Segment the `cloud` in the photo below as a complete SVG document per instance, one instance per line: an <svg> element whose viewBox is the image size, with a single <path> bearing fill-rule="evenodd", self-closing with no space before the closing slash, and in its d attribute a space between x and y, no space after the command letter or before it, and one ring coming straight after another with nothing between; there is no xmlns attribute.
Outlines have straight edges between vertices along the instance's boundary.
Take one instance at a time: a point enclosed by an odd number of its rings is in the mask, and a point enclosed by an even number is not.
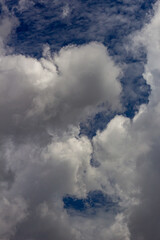
<svg viewBox="0 0 160 240"><path fill-rule="evenodd" d="M18 20L14 17L9 17L11 18L6 17L2 18L4 17L1 18L0 29L0 35L2 40L5 41L6 41L7 38L10 34L14 27L16 27L18 24Z"/></svg>
<svg viewBox="0 0 160 240"><path fill-rule="evenodd" d="M0 240L29 240L52 239L61 240L72 239L77 240L84 239L89 240L93 239L108 240L159 240L160 235L159 228L159 174L160 167L159 160L159 145L160 133L159 119L160 115L159 82L159 37L159 4L154 17L148 25L136 36L135 41L144 45L147 51L147 61L145 68L144 77L152 89L148 105L142 105L133 119L120 115L114 117L103 131L98 131L95 137L90 140L85 136L79 136L79 123L102 109L119 110L121 106L120 102L121 88L119 81L121 71L109 55L104 45L94 42L80 46L68 46L53 54L50 52L49 48L45 48L43 57L38 60L34 58L2 51L0 58L0 133L1 137L0 164L1 168L0 189L1 194L0 203ZM64 207L63 199L67 194L81 199L86 198L88 193L97 190L110 196L112 200L118 202L118 211L106 211L102 208L95 209L95 214L80 214L67 211ZM99 163L96 168L90 164L91 158ZM8 36L10 30L6 35L3 26L4 36Z"/></svg>
<svg viewBox="0 0 160 240"><path fill-rule="evenodd" d="M0 201L4 214L10 218L9 227L0 237L11 239L38 239L42 237L46 239L79 239L84 238L93 239L93 233L99 229L97 233L103 239L113 236L116 240L120 238L128 240L128 231L124 216L116 214L98 211L94 219L89 216L85 218L77 216L71 217L63 207L63 197L68 194L84 199L89 191L100 190L116 199L121 198L122 209L126 202L131 207L133 201L131 195L136 190L132 189L132 171L127 163L127 154L125 159L121 158L121 166L118 170L119 165L118 160L121 154L125 154L126 146L121 150L121 146L124 141L130 152L131 141L127 137L127 132L129 128L130 120L120 116L112 120L105 131L96 135L92 144L88 138L84 136L79 137L79 131L77 125L81 119L98 110L98 105L102 102L106 102L106 106L114 109L119 107L120 85L116 79L120 71L106 53L106 49L100 44L93 43L78 48L74 47L65 48L51 58L38 60L20 55L1 56L1 104L2 108L1 129L2 142L1 149L3 156L2 163L4 163L2 185L3 194L13 206L11 199L21 199L25 207L21 209L21 205L16 205L17 213L22 213L22 217L17 216L17 221L12 222L12 212L2 206L4 201ZM90 161L92 154L101 164L99 168L95 168L90 165ZM92 85L91 96L87 96ZM9 224L6 217L3 224ZM66 103L68 112L63 109ZM8 171L13 178L7 176ZM115 149L110 142L115 143ZM106 156L111 156L111 159L106 159ZM58 113L60 106L62 110ZM61 134L57 132L58 127ZM124 184L127 178L126 187ZM86 229L83 233L81 229Z"/></svg>
<svg viewBox="0 0 160 240"><path fill-rule="evenodd" d="M132 121L122 116L117 116L111 121L103 132L97 134L93 140L94 158L100 162L100 166L98 169L103 177L105 191L112 194L119 196L121 200L120 204L124 209L123 213L125 217L124 218L129 230L131 240L149 240L154 239L158 240L160 237L159 224L159 204L160 198L158 185L160 178L159 172L160 168L159 161L159 148L160 130L159 121L160 113L159 108L160 104L159 91L159 78L160 74L159 69L159 31L160 23L159 19L160 13L159 1L155 6L155 15L142 31L136 34L134 40L138 47L145 46L147 53L147 62L145 66L145 71L143 75L147 82L151 87L151 93L149 99L149 104L141 106L138 112Z"/></svg>
<svg viewBox="0 0 160 240"><path fill-rule="evenodd" d="M68 5L66 5L63 7L62 18L66 18L69 14L70 13L70 9Z"/></svg>
<svg viewBox="0 0 160 240"><path fill-rule="evenodd" d="M71 225L73 219L68 214L63 205L63 197L68 194L82 198L86 196L88 192L99 188L99 184L96 178L96 169L90 165L90 160L92 152L92 145L89 139L84 136L79 137L79 123L97 112L104 107L113 111L121 108L120 100L121 88L119 81L121 70L114 62L103 45L95 42L80 47L74 46L69 46L52 55L48 50L44 51L44 57L39 60L34 58L21 55L12 54L2 47L2 52L0 58L0 113L1 117L0 122L1 148L0 153L1 157L0 162L1 168L0 189L1 193L0 206L0 238L4 240L25 239L74 239L79 239L83 234L75 227Z"/></svg>
<svg viewBox="0 0 160 240"><path fill-rule="evenodd" d="M0 78L1 108L0 112L1 116L0 130L1 134L16 135L33 135L40 132L51 131L57 129L65 129L70 125L76 125L81 121L100 110L98 106L104 102L107 107L114 110L120 108L120 97L121 87L118 78L120 71L119 67L115 66L112 60L108 55L104 46L97 43L92 43L80 47L72 46L62 49L59 53L54 55L52 59L47 59L43 58L39 61L33 58L20 55L11 55L1 56L1 63L0 68L1 74Z"/></svg>
<svg viewBox="0 0 160 240"><path fill-rule="evenodd" d="M1 227L0 232L0 236L2 240L10 239L10 238L14 233L16 229L16 225L20 222L25 219L26 215L26 205L24 200L20 198L16 198L8 199L4 197L4 194L2 199L1 197L0 204L0 215L1 213L0 221L0 225ZM7 222L6 220L7 218Z"/></svg>
<svg viewBox="0 0 160 240"><path fill-rule="evenodd" d="M33 7L34 3L32 0L19 0L18 5L17 7L16 5L16 7L19 12L22 12L26 10L31 7Z"/></svg>
<svg viewBox="0 0 160 240"><path fill-rule="evenodd" d="M140 200L140 205L133 209L130 219L129 225L131 233L131 239L143 239L147 240L154 239L159 240L160 234L158 225L159 219L159 205L158 203L160 199L158 187L160 166L159 163L159 140L160 136L159 127L159 100L159 77L160 75L158 62L160 57L159 52L159 31L160 23L159 18L160 12L159 1L155 6L155 15L150 22L136 38L136 41L142 44L144 44L147 50L147 63L145 67L145 71L144 76L147 81L151 86L152 92L151 92L149 105L143 109L139 117L136 122L135 126L135 130L138 131L141 136L143 142L146 142L149 147L149 151L145 153L138 159L137 163L137 167L138 183L141 189Z"/></svg>
<svg viewBox="0 0 160 240"><path fill-rule="evenodd" d="M63 204L62 199L65 194L75 194L78 196L83 196L86 194L86 190L81 173L87 168L91 168L89 162L90 158L91 146L89 140L85 137L76 140L75 135L70 137L66 136L54 140L49 145L44 148L40 148L37 144L31 143L27 143L16 145L12 142L7 142L6 155L6 160L11 169L15 172L16 177L11 189L7 190L7 194L13 198L22 196L25 201L27 206L26 217L18 225L11 239L43 239L44 237L47 239L72 239L76 239L75 230L70 227L68 216L66 212L63 208ZM5 213L11 218L9 209L4 209ZM11 228L4 235L4 237L11 233ZM5 223L7 226L8 220L6 217ZM0 205L3 208L2 202L0 200ZM16 211L19 212L20 208Z"/></svg>

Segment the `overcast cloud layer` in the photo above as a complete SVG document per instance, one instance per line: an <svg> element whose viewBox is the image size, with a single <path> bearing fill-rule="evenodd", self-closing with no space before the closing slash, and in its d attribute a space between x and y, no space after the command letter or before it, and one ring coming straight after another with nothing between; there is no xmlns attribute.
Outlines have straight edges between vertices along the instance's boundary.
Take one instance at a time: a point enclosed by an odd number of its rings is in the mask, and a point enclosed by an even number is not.
<svg viewBox="0 0 160 240"><path fill-rule="evenodd" d="M43 57L39 59L23 55L13 54L13 50L6 45L6 40L18 23L17 18L10 13L2 0L1 2L6 13L1 20L0 35L0 124L0 240L92 240L96 239L103 240L160 240L159 224L160 220L160 196L159 192L160 170L159 156L160 126L160 86L159 82L160 72L159 66L160 58L160 5L159 0L155 6L155 14L149 23L140 31L132 35L132 46L126 46L133 49L133 54L137 54L141 46L146 47L147 60L144 64L144 78L151 88L149 103L141 105L134 118L130 119L122 115L116 115L108 124L102 132L97 131L96 136L91 139L84 135L80 135L79 124L104 109L111 112L122 112L121 94L122 90L120 79L123 75L122 64L118 65L109 54L106 47L102 43L92 42L80 46L74 45L67 46L55 53L50 50L49 46L44 46ZM89 193L97 190L110 197L117 207L106 211L105 207L97 207L93 213L89 207L84 213L64 208L63 198L68 195L80 199L85 199ZM19 1L19 8L24 9L28 1ZM63 12L63 17L70 13L67 5ZM96 167L91 164L91 160L98 163Z"/></svg>

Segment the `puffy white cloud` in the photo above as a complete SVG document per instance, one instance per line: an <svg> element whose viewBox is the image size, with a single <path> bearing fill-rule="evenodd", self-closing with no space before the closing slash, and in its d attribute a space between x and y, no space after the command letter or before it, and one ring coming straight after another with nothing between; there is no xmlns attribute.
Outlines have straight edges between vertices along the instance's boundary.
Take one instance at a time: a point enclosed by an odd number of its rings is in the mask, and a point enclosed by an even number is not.
<svg viewBox="0 0 160 240"><path fill-rule="evenodd" d="M3 225L10 225L3 234L0 232L1 239L4 234L4 239L13 234L12 239L44 239L42 238L50 239L76 239L76 230L70 226L69 217L63 207L63 197L67 194L74 194L80 197L84 197L87 191L86 189L85 182L83 182L82 174L87 168L91 168L90 163L91 145L88 139L85 137L79 139L72 136L64 136L53 140L51 144L43 148L32 143L34 142L15 145L13 142L6 142L4 149L6 149L4 155L8 168L15 173L15 180L12 184L11 188L3 190L11 199L23 197L27 208L25 212L25 218L20 218L19 215L21 211L21 205L15 206L18 217L16 222L11 210L4 208L3 199L0 202L0 209L2 208L4 212L1 216L3 221ZM8 217L3 220L3 216L5 213ZM14 208L12 201L10 206ZM16 223L18 226L14 232Z"/></svg>
<svg viewBox="0 0 160 240"><path fill-rule="evenodd" d="M138 132L141 142L145 143L148 147L148 151L144 151L138 159L137 162L137 181L139 186L141 190L140 197L140 203L137 207L133 208L129 223L129 226L131 234L131 239L142 239L149 240L154 239L158 240L160 237L160 233L158 225L159 221L159 201L160 199L158 183L160 178L159 151L160 128L159 117L160 117L159 112L160 101L159 94L159 79L160 75L158 62L160 57L159 48L160 34L159 36L160 18L160 6L159 0L155 6L155 16L151 20L151 22L147 25L145 27L137 37L136 35L136 42L143 44L146 48L147 52L147 63L145 67L145 71L144 76L147 81L151 86L152 91L150 97L150 101L147 107L141 107L140 112L137 116L134 123L134 131Z"/></svg>
<svg viewBox="0 0 160 240"><path fill-rule="evenodd" d="M158 192L160 176L159 152L160 128L159 119L160 115L159 90L159 37L160 13L158 8L153 19L135 39L145 45L148 53L144 77L151 86L152 90L149 104L141 106L133 121L123 116L116 116L110 122L104 131L98 132L91 142L86 136L79 136L78 124L82 120L98 111L102 108L101 104L112 110L120 109L120 96L121 88L118 78L120 74L120 70L113 61L102 44L92 43L78 47L70 46L62 49L57 53L53 55L46 49L43 58L39 60L21 55L14 55L3 53L0 57L0 133L1 137L0 164L0 190L1 194L0 203L0 239L5 240L23 239L27 240L74 239L127 240L159 240L160 235L159 228L159 204L160 196ZM87 214L70 214L63 208L63 197L67 194L74 195L78 198L85 198L88 192L98 189L111 196L114 201L119 201L119 212L104 211L105 209L97 209L95 215ZM91 157L100 163L98 167L91 166L90 161Z"/></svg>
<svg viewBox="0 0 160 240"><path fill-rule="evenodd" d="M2 197L0 200L0 228L4 230L0 232L0 239L46 239L76 239L83 238L82 232L79 232L76 227L71 227L72 219L63 208L63 198L67 193L79 197L85 197L88 192L100 188L100 184L96 176L96 169L90 165L90 160L92 152L92 145L90 141L87 137L78 137L79 131L78 126L81 121L102 109L101 104L112 110L120 109L120 98L121 86L118 80L120 73L120 68L116 66L103 45L96 43L91 43L80 47L72 46L61 49L61 51L52 56L46 52L45 57L39 60L21 55L17 55L9 54L6 50L2 51L0 58L0 113L1 117L0 122L1 148L0 152L1 156L0 163L1 168L0 189Z"/></svg>
<svg viewBox="0 0 160 240"><path fill-rule="evenodd" d="M103 189L107 193L112 194L116 197L120 197L120 205L123 209L124 222L123 227L126 226L126 232L128 232L127 239L135 240L149 240L154 239L158 240L160 238L159 223L159 202L160 198L159 191L160 170L159 157L160 124L159 120L160 118L159 79L160 75L159 70L159 42L160 38L159 34L160 20L160 5L159 1L155 7L155 15L149 24L135 37L135 41L142 44L146 47L147 55L147 61L145 68L144 77L151 87L151 94L149 98L149 104L141 106L138 112L132 121L122 116L117 116L111 120L106 129L102 132L98 132L93 141L93 157L100 162L100 166L96 170L97 172L96 177ZM111 228L106 228L105 237L110 240L109 234L108 236L106 231L113 229L114 223ZM115 232L111 232L111 240L116 233L116 229ZM125 239L125 235L121 235L118 239Z"/></svg>
<svg viewBox="0 0 160 240"><path fill-rule="evenodd" d="M121 86L117 79L120 73L119 67L115 66L112 60L108 55L104 46L96 43L92 43L81 47L71 46L63 49L51 59L45 59L43 58L39 61L33 58L20 55L11 55L1 56L0 61L0 69L1 73L0 80L1 111L0 130L1 134L7 134L14 135L14 132L24 135L28 133L33 135L35 132L46 131L47 128L52 129L65 129L69 125L76 125L86 117L98 111L98 106L104 102L109 108L116 109L120 107L119 97L120 97Z"/></svg>

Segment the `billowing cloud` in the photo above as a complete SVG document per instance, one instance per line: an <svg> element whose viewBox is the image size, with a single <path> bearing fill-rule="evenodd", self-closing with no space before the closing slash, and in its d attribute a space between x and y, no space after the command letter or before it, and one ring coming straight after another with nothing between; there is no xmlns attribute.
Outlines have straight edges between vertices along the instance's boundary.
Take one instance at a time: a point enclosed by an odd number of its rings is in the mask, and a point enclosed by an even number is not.
<svg viewBox="0 0 160 240"><path fill-rule="evenodd" d="M160 199L159 190L160 171L159 158L159 142L160 136L159 127L159 121L160 113L159 108L160 104L159 91L159 52L159 29L160 25L159 16L160 14L159 1L155 7L155 15L149 24L135 37L134 41L141 46L145 46L147 53L147 62L145 66L144 78L151 87L151 94L149 98L149 104L141 106L137 114L132 121L124 117L119 116L112 120L107 127L106 130L98 134L94 139L95 146L94 149L95 153L94 156L99 160L101 164L99 168L101 173L104 171L103 177L106 177L106 187L108 183L108 191L113 188L118 194L122 200L121 204L127 209L124 213L129 230L131 240L149 240L154 239L158 240L160 238L159 223L159 203Z"/></svg>
<svg viewBox="0 0 160 240"><path fill-rule="evenodd" d="M159 109L160 104L159 91L159 75L160 77L159 65L158 63L160 58L159 49L159 43L160 39L159 32L160 22L159 18L160 14L160 6L158 1L155 7L155 15L152 19L150 24L147 25L136 39L136 41L144 44L147 50L147 63L145 69L144 77L151 86L152 91L149 104L147 107L142 108L141 113L135 124L135 130L138 131L141 136L143 142L147 143L149 150L146 152L144 152L137 162L137 174L139 186L141 188L140 201L140 205L133 209L130 219L129 225L131 233L131 239L142 239L149 240L154 239L158 240L160 237L160 233L158 224L160 220L159 215L159 200L160 202L159 188L158 184L160 179L159 150L159 138L160 140L159 123L160 112Z"/></svg>
<svg viewBox="0 0 160 240"><path fill-rule="evenodd" d="M51 53L48 48L44 48L44 55L40 60L22 55L11 54L3 47L0 58L0 137L0 168L0 240L36 240L47 239L64 240L68 239L79 240L90 240L95 239L106 240L159 240L160 236L159 227L159 204L160 196L158 192L160 176L159 152L160 128L159 119L160 115L159 80L159 24L159 4L157 8L155 15L149 24L136 36L135 41L144 45L147 51L147 61L145 68L144 76L152 91L147 105L142 105L133 119L120 115L114 117L103 131L98 131L91 141L85 136L80 135L79 123L94 114L103 109L117 110L121 109L120 99L121 87L119 80L121 73L120 69L109 55L104 45L94 42L80 46L70 46L63 48L58 53ZM116 202L118 207L113 210L102 207L96 208L94 214L89 209L84 213L68 210L64 208L63 198L68 195L78 198L87 198L87 193L98 190ZM2 26L0 30L4 32L4 36L8 36L12 26L7 34ZM99 163L95 167L90 163L91 159ZM20 1L22 5L25 1ZM4 27L6 23L2 21Z"/></svg>
<svg viewBox="0 0 160 240"><path fill-rule="evenodd" d="M82 235L76 227L71 227L72 219L63 207L63 197L68 194L80 197L86 197L88 192L99 188L99 184L96 179L95 169L90 164L90 160L92 152L92 145L86 136L79 137L79 123L105 107L111 110L117 110L121 108L120 100L121 86L119 82L120 68L116 66L103 45L98 43L91 43L80 47L72 46L61 49L61 51L54 54L46 53L44 57L39 60L34 58L21 55L15 55L10 53L3 47L0 59L0 116L1 154L0 164L1 168L0 189L1 193L0 206L0 239L6 240L15 239L77 239ZM1 30L5 29L6 24L3 20ZM7 36L12 30L12 26L8 31Z"/></svg>
<svg viewBox="0 0 160 240"><path fill-rule="evenodd" d="M1 118L0 130L1 134L8 134L12 135L20 133L31 134L42 132L48 129L64 129L69 125L76 125L87 117L98 111L98 107L103 103L108 107L114 110L120 108L120 98L121 86L117 79L120 73L119 68L115 66L112 60L108 55L104 46L96 43L93 43L80 47L73 46L62 49L59 53L48 59L43 58L39 61L33 58L20 55L11 55L1 56L1 63L0 67L1 75L0 80L1 106L0 110Z"/></svg>

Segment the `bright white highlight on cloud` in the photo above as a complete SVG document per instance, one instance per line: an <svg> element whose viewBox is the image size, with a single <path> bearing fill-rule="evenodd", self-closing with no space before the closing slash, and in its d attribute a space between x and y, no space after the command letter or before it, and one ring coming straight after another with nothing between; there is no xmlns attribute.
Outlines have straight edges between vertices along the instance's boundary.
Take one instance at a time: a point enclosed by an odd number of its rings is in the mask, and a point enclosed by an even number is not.
<svg viewBox="0 0 160 240"><path fill-rule="evenodd" d="M117 79L120 73L119 68L115 66L113 62L107 53L105 47L100 44L92 43L81 47L74 46L62 49L59 53L55 55L50 59L42 58L39 62L38 60L20 55L2 55L0 58L0 69L1 73L0 80L0 95L1 99L0 103L1 107L0 109L1 121L0 131L9 134L13 134L13 130L17 132L30 131L30 134L39 133L40 129L45 132L47 128L56 129L65 129L70 125L76 125L82 120L99 111L100 106L104 101L104 105L114 110L120 108L120 103L119 98L121 90L121 86Z"/></svg>
<svg viewBox="0 0 160 240"><path fill-rule="evenodd" d="M70 12L70 10L69 5L65 5L63 8L62 14L62 18L64 18L68 16Z"/></svg>
<svg viewBox="0 0 160 240"><path fill-rule="evenodd" d="M92 43L78 47L74 46L63 48L57 53L52 55L48 49L44 49L44 57L39 60L27 56L8 54L4 48L0 57L0 133L1 137L0 166L0 239L5 240L54 240L91 240L95 239L106 240L160 240L159 221L159 205L160 197L159 193L160 167L159 161L160 117L159 79L160 75L159 64L160 57L159 48L160 8L158 4L155 15L149 24L136 36L135 41L144 45L147 50L147 63L145 67L144 77L151 86L152 90L148 105L142 105L133 120L117 115L109 123L104 131L98 132L91 141L85 136L79 136L79 123L104 108L115 110L121 109L120 99L121 87L118 79L121 73L120 69L113 61L102 44ZM101 208L97 210L95 215L70 213L63 207L63 197L69 194L84 199L89 191L100 190L119 203L117 212L105 211ZM91 157L100 163L98 167L91 166L90 161Z"/></svg>

